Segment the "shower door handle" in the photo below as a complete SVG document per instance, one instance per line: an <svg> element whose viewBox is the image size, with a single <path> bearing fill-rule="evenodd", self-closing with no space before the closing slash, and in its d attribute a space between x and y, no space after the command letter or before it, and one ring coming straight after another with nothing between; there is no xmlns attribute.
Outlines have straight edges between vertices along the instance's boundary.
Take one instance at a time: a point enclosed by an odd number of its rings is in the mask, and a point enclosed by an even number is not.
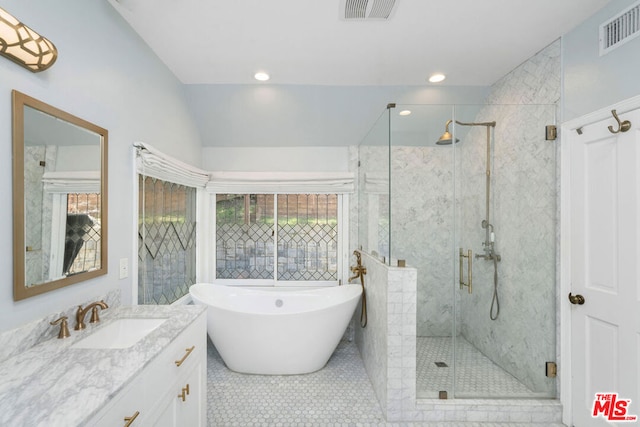
<svg viewBox="0 0 640 427"><path fill-rule="evenodd" d="M465 255L463 250L461 247L459 250L459 281L460 289L463 289L464 285L468 287L468 293L471 294L472 292L472 250L468 250L467 255ZM464 262L464 258L468 258L467 267L467 273L468 283L465 283L464 278L464 267L463 269Z"/></svg>

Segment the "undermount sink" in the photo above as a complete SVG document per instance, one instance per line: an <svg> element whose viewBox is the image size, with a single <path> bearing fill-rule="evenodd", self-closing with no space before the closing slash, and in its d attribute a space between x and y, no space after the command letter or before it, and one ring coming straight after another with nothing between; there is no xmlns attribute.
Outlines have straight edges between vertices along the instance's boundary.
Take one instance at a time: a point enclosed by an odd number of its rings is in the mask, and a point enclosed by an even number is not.
<svg viewBox="0 0 640 427"><path fill-rule="evenodd" d="M124 318L113 320L108 324L92 333L92 334L71 346L73 348L98 349L118 349L131 347L158 327L168 319L161 318Z"/></svg>

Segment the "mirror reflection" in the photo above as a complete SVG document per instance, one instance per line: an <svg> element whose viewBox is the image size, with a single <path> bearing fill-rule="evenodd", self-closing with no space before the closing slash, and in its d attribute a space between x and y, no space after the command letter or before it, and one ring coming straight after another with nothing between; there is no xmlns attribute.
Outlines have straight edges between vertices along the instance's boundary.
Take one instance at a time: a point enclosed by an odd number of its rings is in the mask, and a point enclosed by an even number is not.
<svg viewBox="0 0 640 427"><path fill-rule="evenodd" d="M14 298L18 300L106 273L106 149L107 131L92 124L18 92L14 91Z"/></svg>

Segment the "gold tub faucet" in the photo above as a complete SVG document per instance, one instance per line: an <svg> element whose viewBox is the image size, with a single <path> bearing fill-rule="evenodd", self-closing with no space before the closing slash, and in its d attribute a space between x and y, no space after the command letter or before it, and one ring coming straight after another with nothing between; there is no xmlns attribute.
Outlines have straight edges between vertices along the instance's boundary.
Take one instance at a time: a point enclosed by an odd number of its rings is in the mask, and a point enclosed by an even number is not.
<svg viewBox="0 0 640 427"><path fill-rule="evenodd" d="M354 255L356 256L357 265L355 266L351 266L350 268L351 272L356 274L348 279L348 283L357 278L360 278L362 282L364 280L363 275L366 274L366 269L367 268L362 265L361 255L359 251L354 251Z"/></svg>
<svg viewBox="0 0 640 427"><path fill-rule="evenodd" d="M76 323L75 330L81 330L85 328L84 318L85 318L87 312L92 308L92 313L90 323L94 323L99 322L98 307L102 309L108 308L108 306L103 300L101 301L95 302L88 305L83 309L81 305L79 305L76 314Z"/></svg>

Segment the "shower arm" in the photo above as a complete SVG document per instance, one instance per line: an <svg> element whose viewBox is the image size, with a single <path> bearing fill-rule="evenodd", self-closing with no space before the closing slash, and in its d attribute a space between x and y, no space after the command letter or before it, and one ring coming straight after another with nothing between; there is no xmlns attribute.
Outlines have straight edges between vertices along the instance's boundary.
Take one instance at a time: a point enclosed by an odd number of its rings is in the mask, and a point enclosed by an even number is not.
<svg viewBox="0 0 640 427"><path fill-rule="evenodd" d="M467 126L485 126L488 128L497 126L495 121L489 122L463 122L456 120L455 123L460 125ZM451 122L450 120L449 123Z"/></svg>

